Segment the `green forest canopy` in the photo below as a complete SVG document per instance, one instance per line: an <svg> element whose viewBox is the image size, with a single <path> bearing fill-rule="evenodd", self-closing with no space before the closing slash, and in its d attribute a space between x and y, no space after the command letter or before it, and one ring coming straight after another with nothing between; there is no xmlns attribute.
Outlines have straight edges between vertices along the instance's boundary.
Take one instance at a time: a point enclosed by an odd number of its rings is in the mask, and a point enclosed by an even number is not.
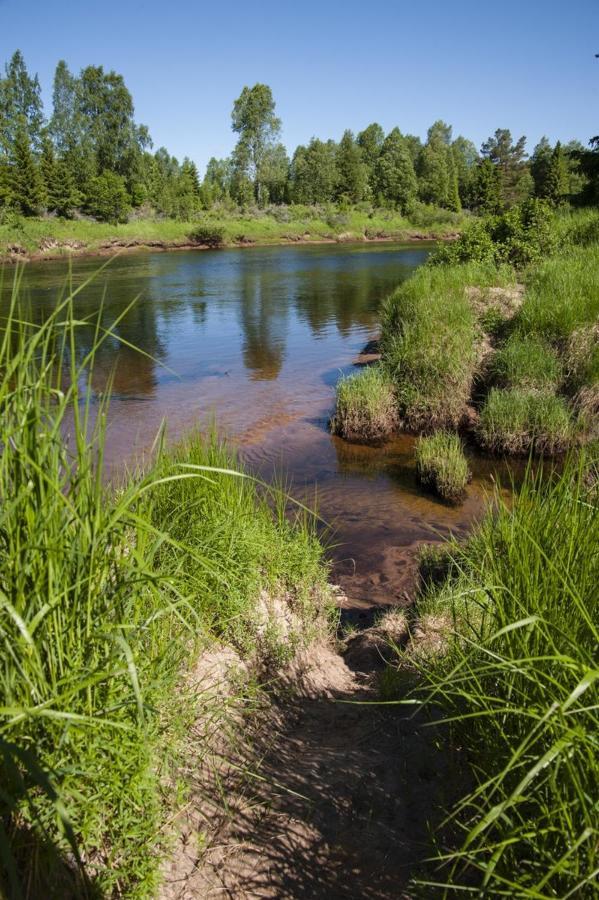
<svg viewBox="0 0 599 900"><path fill-rule="evenodd" d="M354 205L364 203L395 209L408 216L421 202L455 211L464 208L480 214L496 214L533 195L555 203L595 204L599 202L599 141L591 140L588 148L578 141L553 146L543 137L528 158L525 136L514 140L509 130L499 128L479 149L464 136L453 137L451 127L440 120L431 125L424 141L395 127L388 134L375 122L356 135L348 128L339 141L315 138L296 148L291 158L280 140L281 121L277 118L271 88L263 84L243 88L232 109L232 128L239 138L230 158L210 159L202 180L194 162L186 157L180 162L163 147L154 151L148 128L135 122L133 99L121 75L90 64L75 76L61 59L55 70L51 114L44 112L38 76L30 76L20 50L15 52L0 79L0 216L11 210L26 217L48 214L70 217L80 212L104 221L126 221L131 211L188 220L212 206L247 207L289 203Z"/></svg>

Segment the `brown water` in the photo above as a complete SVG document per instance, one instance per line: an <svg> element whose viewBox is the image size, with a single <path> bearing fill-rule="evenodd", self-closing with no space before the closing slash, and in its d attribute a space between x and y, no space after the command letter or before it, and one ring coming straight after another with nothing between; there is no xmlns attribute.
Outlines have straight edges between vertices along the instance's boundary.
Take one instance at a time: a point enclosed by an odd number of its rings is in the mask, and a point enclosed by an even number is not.
<svg viewBox="0 0 599 900"><path fill-rule="evenodd" d="M320 513L333 527L333 575L356 605L400 602L410 585L416 545L452 532L463 535L483 509L497 463L479 458L473 459L474 478L464 505L453 509L418 491L415 479L412 438L404 436L380 448L352 445L330 435L327 427L334 400L334 385L376 331L380 301L427 258L427 246L377 244L284 247L204 252L142 253L115 258L77 297L78 315L94 313L103 302L103 323L110 324L135 297L140 297L116 330L120 338L144 350L144 356L113 339L106 343L97 361L93 385L100 391L114 369L114 391L108 432L107 461L113 471L149 448L164 418L171 439L208 424L212 416L237 445L249 466L266 478L277 473L292 485L293 494L317 502ZM36 316L54 302L66 277L66 262L29 264L24 281ZM79 285L99 268L98 260L75 260L72 278ZM91 330L80 332L81 352L91 337Z"/></svg>

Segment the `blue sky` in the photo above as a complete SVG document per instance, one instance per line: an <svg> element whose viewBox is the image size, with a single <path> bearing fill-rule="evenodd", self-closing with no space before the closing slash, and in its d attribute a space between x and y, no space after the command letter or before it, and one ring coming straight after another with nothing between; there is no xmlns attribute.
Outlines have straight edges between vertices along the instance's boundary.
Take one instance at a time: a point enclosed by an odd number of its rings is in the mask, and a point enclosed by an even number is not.
<svg viewBox="0 0 599 900"><path fill-rule="evenodd" d="M0 0L0 60L4 61L20 47L30 70L39 73L48 109L54 65L63 57L75 72L88 63L101 64L122 73L134 97L137 121L148 124L156 147L163 145L180 158L187 154L203 167L210 156L228 155L235 141L229 125L232 103L244 85L261 81L271 85L283 125L283 142L291 149L313 136L338 138L347 126L357 132L372 121L424 136L430 123L440 117L478 145L498 127L509 127L514 136L527 135L529 151L544 133L552 140L578 138L584 141L599 131L599 40L599 0L474 2L362 2L331 0L288 2L202 2L159 2L152 0L95 2Z"/></svg>

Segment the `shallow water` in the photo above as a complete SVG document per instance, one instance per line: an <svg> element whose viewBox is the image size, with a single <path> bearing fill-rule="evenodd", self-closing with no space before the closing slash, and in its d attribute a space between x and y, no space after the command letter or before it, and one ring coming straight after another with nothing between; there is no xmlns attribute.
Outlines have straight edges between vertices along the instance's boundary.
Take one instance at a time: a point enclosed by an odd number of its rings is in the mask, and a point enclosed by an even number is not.
<svg viewBox="0 0 599 900"><path fill-rule="evenodd" d="M327 426L333 403L335 383L376 331L378 311L384 297L426 259L429 247L418 245L377 244L302 246L166 253L138 253L115 258L77 297L78 316L92 314L103 304L103 321L107 327L134 298L139 298L116 330L120 339L144 350L145 356L111 338L98 355L93 386L100 392L113 372L114 390L108 431L107 462L113 472L148 449L165 418L171 440L192 429L208 427L212 416L236 444L250 467L264 477L281 476L291 485L292 493L317 504L320 515L332 526L334 576L355 605L400 602L410 588L416 544L450 533L464 534L482 510L497 463L479 458L473 459L474 478L462 507L447 507L416 489L412 438L404 436L380 448L352 445L330 435ZM65 261L28 264L23 281L36 317L55 302L69 268ZM75 260L72 266L72 282L79 286L100 268L97 260ZM81 352L92 337L90 329L80 334ZM6 305L10 281L6 272L2 304Z"/></svg>

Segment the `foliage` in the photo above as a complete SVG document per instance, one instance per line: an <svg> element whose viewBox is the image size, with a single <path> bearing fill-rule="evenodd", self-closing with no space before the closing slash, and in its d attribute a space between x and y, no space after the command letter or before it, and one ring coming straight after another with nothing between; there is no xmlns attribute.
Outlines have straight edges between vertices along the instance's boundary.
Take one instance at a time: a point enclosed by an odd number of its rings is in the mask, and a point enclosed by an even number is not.
<svg viewBox="0 0 599 900"><path fill-rule="evenodd" d="M122 177L110 171L105 171L91 181L91 195L88 200L89 211L99 220L115 224L127 221L130 199Z"/></svg>
<svg viewBox="0 0 599 900"><path fill-rule="evenodd" d="M470 475L467 462L460 439L455 433L437 431L433 435L421 437L416 444L416 462L418 478L422 485L434 491L443 499L454 503L463 498Z"/></svg>
<svg viewBox="0 0 599 900"><path fill-rule="evenodd" d="M181 673L213 632L247 645L252 636L254 603L260 591L280 589L296 600L296 611L310 621L310 587L324 581L320 547L304 518L289 519L279 494L264 495L221 446L194 441L170 453L160 444L154 467L112 491L103 486L102 463L108 398L96 399L92 391L94 355L117 331L75 318L69 292L51 308L43 325L33 326L20 299L17 275L11 308L0 338L0 399L3 452L0 457L0 552L2 672L0 682L1 856L0 893L17 897L19 880L34 896L151 896L155 893L165 809L160 780L173 761L179 735L199 713L198 700L182 688ZM75 333L91 328L91 349L85 359L76 358Z"/></svg>
<svg viewBox="0 0 599 900"><path fill-rule="evenodd" d="M472 538L462 547L448 547L453 561L449 577L438 586L431 582L418 602L417 615L442 617L449 623L444 651L420 663L412 656L409 664L418 666L420 678L414 699L448 722L447 739L467 753L473 780L449 814L456 838L447 852L444 847L432 880L441 896L452 897L456 890L493 897L594 897L598 843L596 794L599 726L596 663L599 563L599 515L586 476L589 461L584 457L567 461L561 479L530 471L509 507L500 498Z"/></svg>
<svg viewBox="0 0 599 900"><path fill-rule="evenodd" d="M493 261L498 264L505 263L521 268L537 261L557 250L557 235L554 214L550 206L544 201L533 198L513 207L502 215L489 217L471 224L456 241L440 248L430 259L430 265L448 265L472 261L486 263Z"/></svg>

